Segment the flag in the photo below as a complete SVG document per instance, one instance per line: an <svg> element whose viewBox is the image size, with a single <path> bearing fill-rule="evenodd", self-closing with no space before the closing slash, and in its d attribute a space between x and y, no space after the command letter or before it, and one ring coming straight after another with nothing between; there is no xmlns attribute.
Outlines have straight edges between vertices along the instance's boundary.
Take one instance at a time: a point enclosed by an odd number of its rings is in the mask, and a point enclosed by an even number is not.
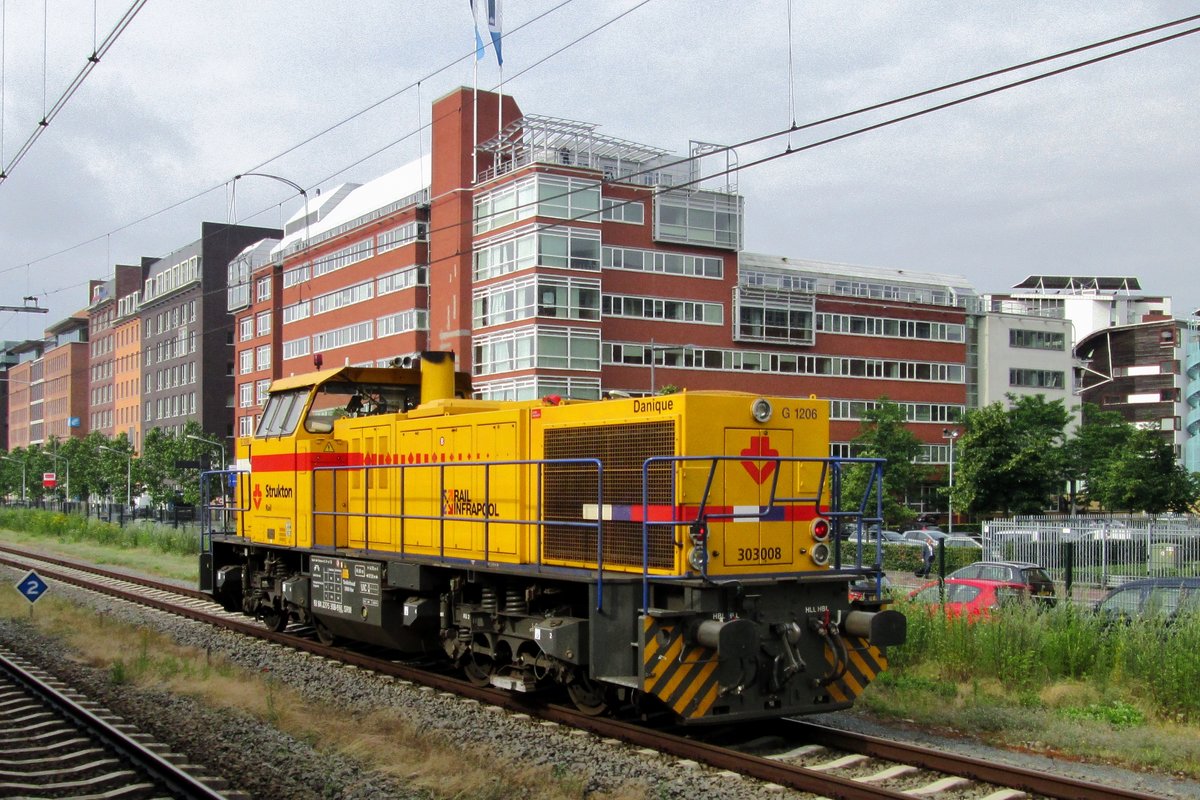
<svg viewBox="0 0 1200 800"><path fill-rule="evenodd" d="M503 64L501 45L502 27L501 0L487 0L487 19L488 27L497 58L498 66Z"/></svg>
<svg viewBox="0 0 1200 800"><path fill-rule="evenodd" d="M469 0L470 9L473 21L476 44L476 60L482 60L484 56L485 45L480 33L478 18L478 14L476 9L475 0Z"/></svg>

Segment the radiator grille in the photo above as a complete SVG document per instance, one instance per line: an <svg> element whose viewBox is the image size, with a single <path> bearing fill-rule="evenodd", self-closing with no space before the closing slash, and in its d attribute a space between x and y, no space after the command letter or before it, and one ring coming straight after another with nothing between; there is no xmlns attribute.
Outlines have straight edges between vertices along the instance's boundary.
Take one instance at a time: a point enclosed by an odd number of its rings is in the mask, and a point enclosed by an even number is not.
<svg viewBox="0 0 1200 800"><path fill-rule="evenodd" d="M674 423L669 420L643 423L609 424L587 427L550 429L545 432L545 456L549 459L574 458L600 458L604 471L601 505L642 507L642 466L647 457L674 455ZM547 465L543 490L545 518L550 522L545 529L543 552L546 558L596 563L597 544L594 529L555 525L554 521L583 521L583 504L595 503L596 476L594 468L572 465ZM605 521L602 527L605 565L642 566L642 526L639 522ZM650 529L648 562L651 567L669 569L674 565L674 530L669 526L655 526ZM653 465L649 478L649 504L673 506L671 463Z"/></svg>

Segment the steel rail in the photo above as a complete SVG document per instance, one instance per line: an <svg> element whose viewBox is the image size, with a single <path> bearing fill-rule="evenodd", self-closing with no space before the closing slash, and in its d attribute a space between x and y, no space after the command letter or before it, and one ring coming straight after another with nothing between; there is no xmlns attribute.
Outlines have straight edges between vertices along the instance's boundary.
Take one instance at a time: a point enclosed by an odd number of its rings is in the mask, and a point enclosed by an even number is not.
<svg viewBox="0 0 1200 800"><path fill-rule="evenodd" d="M0 652L0 670L8 678L49 707L57 714L129 763L160 788L166 790L173 797L188 800L224 800L225 796L153 751L56 689Z"/></svg>

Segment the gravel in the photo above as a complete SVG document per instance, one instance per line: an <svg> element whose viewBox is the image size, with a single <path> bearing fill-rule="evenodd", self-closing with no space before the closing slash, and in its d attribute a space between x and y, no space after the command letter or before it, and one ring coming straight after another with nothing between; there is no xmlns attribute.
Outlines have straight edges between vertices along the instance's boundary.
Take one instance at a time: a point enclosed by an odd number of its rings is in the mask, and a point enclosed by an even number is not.
<svg viewBox="0 0 1200 800"><path fill-rule="evenodd" d="M54 594L71 597L117 620L158 630L182 645L210 651L252 672L268 671L277 680L351 716L395 708L412 727L497 764L554 766L556 774L575 776L583 785L583 794L629 792L640 784L648 797L743 800L802 796L754 781L575 732L356 669L352 669L161 612L56 584ZM23 619L0 620L0 640L199 764L226 778L232 786L257 798L344 798L358 800L431 798L432 794L371 770L352 759L326 753L236 711L213 710L189 698L112 683L109 673L63 658L61 644L38 634ZM968 752L973 755L1125 786L1171 798L1200 798L1200 785L1169 778L1002 751L955 739L947 739L881 724L858 713L820 715L824 724Z"/></svg>

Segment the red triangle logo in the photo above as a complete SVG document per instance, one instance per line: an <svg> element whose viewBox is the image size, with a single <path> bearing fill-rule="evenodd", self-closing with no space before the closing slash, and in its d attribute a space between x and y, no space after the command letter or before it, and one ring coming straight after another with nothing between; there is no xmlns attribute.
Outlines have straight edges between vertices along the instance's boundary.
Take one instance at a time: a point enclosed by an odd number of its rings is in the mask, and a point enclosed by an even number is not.
<svg viewBox="0 0 1200 800"><path fill-rule="evenodd" d="M742 450L740 454L744 457L777 457L780 453L771 447L768 435L752 436L749 448ZM741 464L755 482L760 485L767 481L772 474L776 466L776 462L771 461L763 463L759 461L743 460Z"/></svg>

